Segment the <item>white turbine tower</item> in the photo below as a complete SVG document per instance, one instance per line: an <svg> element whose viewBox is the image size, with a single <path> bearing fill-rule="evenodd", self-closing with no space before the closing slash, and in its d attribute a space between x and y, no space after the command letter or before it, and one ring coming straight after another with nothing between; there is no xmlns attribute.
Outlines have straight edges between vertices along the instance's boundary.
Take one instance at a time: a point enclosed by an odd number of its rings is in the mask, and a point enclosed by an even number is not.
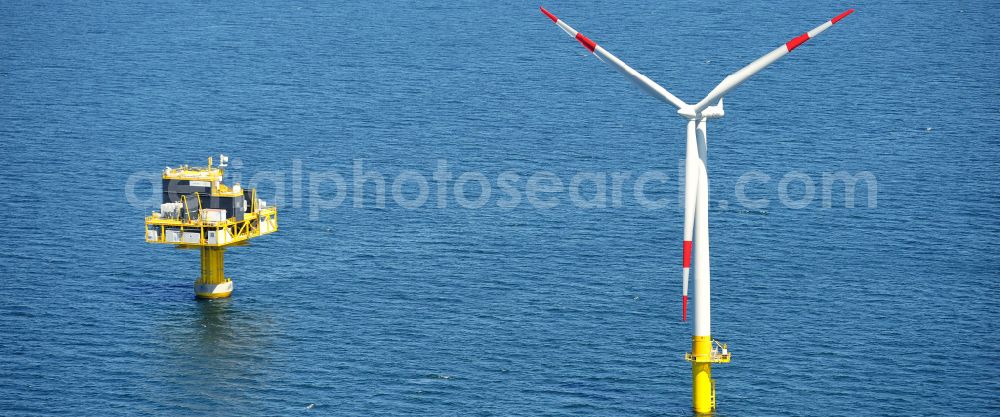
<svg viewBox="0 0 1000 417"><path fill-rule="evenodd" d="M687 136L685 166L685 201L682 273L683 287L682 301L683 309L682 317L686 322L687 310L689 273L693 249L695 277L694 321L691 352L685 358L692 363L692 398L694 411L701 413L715 410L715 395L714 382L711 378L711 363L729 363L730 355L726 346L714 341L711 337L710 298L710 265L709 258L707 148L706 133L707 120L724 116L723 103L724 96L752 76L839 21L854 11L850 9L819 26L794 38L725 78L701 100L693 105L687 104L647 77L638 72L543 8L539 9L558 26L599 58L610 65L649 94L676 107L679 115L687 119Z"/></svg>

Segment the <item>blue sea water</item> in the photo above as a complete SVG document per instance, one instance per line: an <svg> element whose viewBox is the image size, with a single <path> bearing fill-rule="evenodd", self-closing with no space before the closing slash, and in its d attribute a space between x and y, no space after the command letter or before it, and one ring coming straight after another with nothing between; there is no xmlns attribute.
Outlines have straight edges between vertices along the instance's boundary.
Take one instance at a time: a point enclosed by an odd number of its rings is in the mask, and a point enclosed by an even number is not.
<svg viewBox="0 0 1000 417"><path fill-rule="evenodd" d="M0 3L0 238L0 415L689 415L690 366L682 358L690 343L690 324L679 321L682 219L677 192L685 124L671 108L641 93L559 31L531 3L517 2L175 2L6 2ZM725 118L709 125L712 230L713 334L734 351L733 363L715 367L720 415L995 415L1000 413L999 325L1000 231L1000 55L1000 10L988 2L745 2L730 4L643 2L547 2L546 7L686 101L696 101L728 73L850 6L859 11L727 96ZM220 152L240 159L243 183L264 171L280 181L261 182L262 196L280 205L280 232L228 251L226 268L237 286L232 299L207 302L192 299L198 254L143 243L142 219L153 207L160 186L150 182L165 165L196 164ZM346 202L311 215L310 188L294 178L332 170L350 180L355 161L390 178L410 169L430 177L441 159L455 175L477 171L492 180L506 170L522 176L550 170L566 183L578 172L664 172L670 179L650 183L650 197L669 199L666 208L643 208L627 186L622 207L580 208L559 192L555 208L501 207L498 188L483 208L463 208L451 192L439 208L433 182L429 202L412 210L389 200L377 208L370 183L363 208ZM823 173L871 173L877 180L877 204L860 197L852 209L838 196L824 208L819 187ZM754 170L771 177L748 188L751 198L768 200L764 208L749 209L737 203L738 180ZM809 203L798 209L780 202L781 180L791 173L791 198ZM817 184L811 200L803 176Z"/></svg>

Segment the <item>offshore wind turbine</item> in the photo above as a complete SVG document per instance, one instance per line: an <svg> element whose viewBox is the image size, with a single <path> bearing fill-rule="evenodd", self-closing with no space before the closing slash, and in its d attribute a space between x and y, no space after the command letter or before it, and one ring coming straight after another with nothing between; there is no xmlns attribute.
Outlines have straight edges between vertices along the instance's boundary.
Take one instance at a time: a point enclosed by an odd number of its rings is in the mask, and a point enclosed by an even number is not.
<svg viewBox="0 0 1000 417"><path fill-rule="evenodd" d="M829 28L854 11L850 9L811 30L796 37L726 77L702 99L695 104L687 104L647 77L635 70L545 9L540 7L541 11L561 29L601 60L610 65L650 95L676 107L679 115L687 120L684 199L685 203L682 260L682 320L687 321L688 285L693 250L695 278L694 321L691 351L684 356L692 365L692 404L695 412L706 413L715 410L715 384L711 376L711 363L729 363L731 356L727 346L711 339L708 207L709 194L707 170L707 120L720 118L724 115L723 100L724 96L755 74L787 54L808 40Z"/></svg>

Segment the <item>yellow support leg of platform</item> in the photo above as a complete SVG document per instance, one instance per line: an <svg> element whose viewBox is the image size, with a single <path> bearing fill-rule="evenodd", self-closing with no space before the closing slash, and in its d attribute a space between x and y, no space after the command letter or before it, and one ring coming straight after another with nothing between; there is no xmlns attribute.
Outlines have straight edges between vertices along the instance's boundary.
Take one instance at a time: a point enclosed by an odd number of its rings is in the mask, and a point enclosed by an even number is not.
<svg viewBox="0 0 1000 417"><path fill-rule="evenodd" d="M224 247L201 247L201 277L194 283L196 297L203 298L222 298L230 296L232 292L232 282L224 276Z"/></svg>

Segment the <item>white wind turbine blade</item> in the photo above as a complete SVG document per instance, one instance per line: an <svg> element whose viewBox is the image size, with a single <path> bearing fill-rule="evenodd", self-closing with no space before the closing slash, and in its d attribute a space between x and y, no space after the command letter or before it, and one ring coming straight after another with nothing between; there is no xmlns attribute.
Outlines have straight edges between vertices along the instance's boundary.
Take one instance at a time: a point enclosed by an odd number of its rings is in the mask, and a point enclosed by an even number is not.
<svg viewBox="0 0 1000 417"><path fill-rule="evenodd" d="M580 42L583 46L600 59L613 67L628 79L652 96L671 104L679 109L687 106L687 104L647 77L632 68L582 34L577 31L542 7L539 7L541 11L566 33Z"/></svg>
<svg viewBox="0 0 1000 417"><path fill-rule="evenodd" d="M803 43L829 28L854 11L854 9L850 9L821 25L793 39L758 59L736 72L728 76L703 99L694 106L694 113L700 112L708 107L713 105L730 91L738 86L755 74L787 54Z"/></svg>
<svg viewBox="0 0 1000 417"><path fill-rule="evenodd" d="M700 163L696 134L696 119L689 119L687 126L684 190L684 201L685 205L684 214L682 265L682 305L683 311L681 320L686 321L687 316L688 294L693 239L698 182L700 177Z"/></svg>

